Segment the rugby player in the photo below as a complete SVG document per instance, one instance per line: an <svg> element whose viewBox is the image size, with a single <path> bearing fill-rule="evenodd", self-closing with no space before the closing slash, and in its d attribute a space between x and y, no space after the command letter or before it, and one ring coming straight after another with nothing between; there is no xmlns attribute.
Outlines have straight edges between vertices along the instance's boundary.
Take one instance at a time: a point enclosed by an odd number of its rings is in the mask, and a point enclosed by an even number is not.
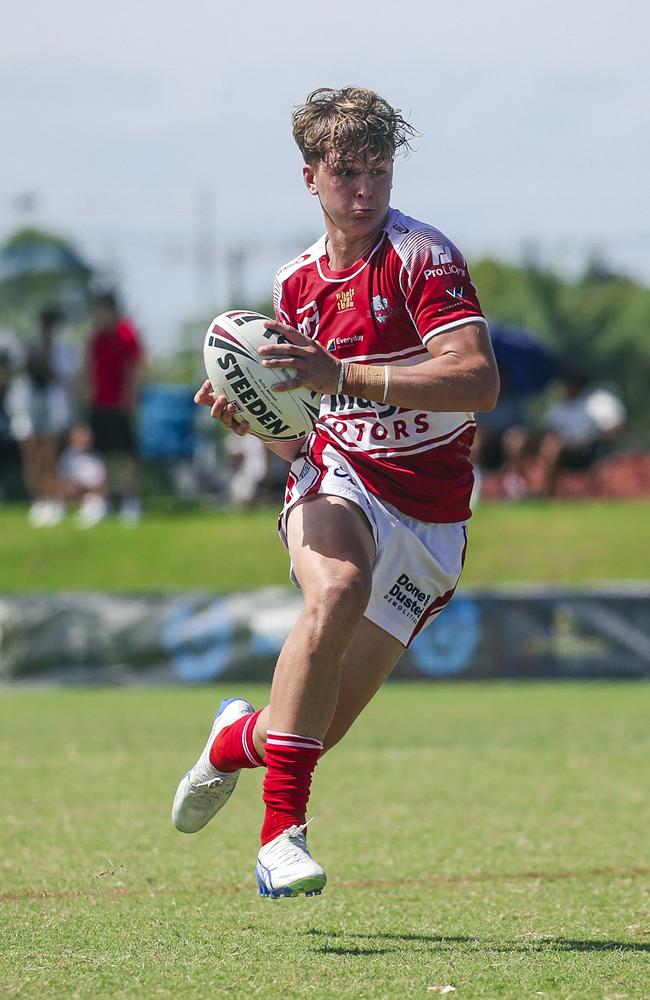
<svg viewBox="0 0 650 1000"><path fill-rule="evenodd" d="M394 668L406 646L445 609L454 592L464 563L473 476L469 456L474 433L474 411L491 411L498 395L498 376L486 325L464 256L442 232L389 206L394 157L415 131L381 96L365 88L315 90L293 114L293 135L302 154L304 185L320 202L326 234L278 272L274 291L275 321L267 324L289 342L260 348L263 365L295 368L295 378L274 387L285 390L304 385L323 394L319 420L312 434L300 442L272 446L291 463L279 531L291 557L291 578L304 594L304 610L281 650L274 673L269 705L257 712L241 698L222 702L200 759L180 782L173 806L173 822L180 831L193 832L204 826L229 799L242 768L266 766L263 789L265 811L256 874L261 894L270 896L320 893L327 875L306 847L306 814L312 776L320 755L339 742ZM237 419L234 406L205 382L194 398L235 433L246 434L249 425Z"/></svg>

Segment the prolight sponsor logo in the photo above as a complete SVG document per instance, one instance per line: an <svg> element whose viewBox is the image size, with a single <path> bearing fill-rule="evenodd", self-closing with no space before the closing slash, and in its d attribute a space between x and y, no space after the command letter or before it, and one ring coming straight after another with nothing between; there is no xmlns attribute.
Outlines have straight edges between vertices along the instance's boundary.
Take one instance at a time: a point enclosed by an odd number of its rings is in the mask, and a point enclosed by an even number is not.
<svg viewBox="0 0 650 1000"><path fill-rule="evenodd" d="M431 248L432 263L435 265L451 264L453 259L451 247L449 245L439 244L433 244Z"/></svg>
<svg viewBox="0 0 650 1000"><path fill-rule="evenodd" d="M462 277L466 277L466 270L464 267L454 264L448 264L433 268L425 269L424 274L425 278L439 277L451 275Z"/></svg>
<svg viewBox="0 0 650 1000"><path fill-rule="evenodd" d="M448 275L453 275L465 277L466 273L465 262L461 264L454 263L453 259L452 250L449 245L443 245L433 244L430 249L433 266L424 271L425 278L438 277Z"/></svg>

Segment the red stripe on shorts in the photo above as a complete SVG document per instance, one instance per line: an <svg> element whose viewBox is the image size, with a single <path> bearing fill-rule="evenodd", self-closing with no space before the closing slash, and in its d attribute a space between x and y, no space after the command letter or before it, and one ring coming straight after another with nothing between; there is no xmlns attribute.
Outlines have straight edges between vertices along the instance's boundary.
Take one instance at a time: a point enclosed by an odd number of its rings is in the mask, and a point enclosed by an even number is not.
<svg viewBox="0 0 650 1000"><path fill-rule="evenodd" d="M454 586L444 594L435 599L423 613L407 644L407 648L432 617L443 610L451 600L457 587L460 575ZM466 555L468 539L467 530L463 526L463 531L465 540L461 556L461 572L464 565Z"/></svg>
<svg viewBox="0 0 650 1000"><path fill-rule="evenodd" d="M322 455L327 443L317 436L305 457L305 461L310 465L317 470L317 477L313 483L307 489L302 496L307 496L318 493L323 480L326 474L327 470L322 461Z"/></svg>

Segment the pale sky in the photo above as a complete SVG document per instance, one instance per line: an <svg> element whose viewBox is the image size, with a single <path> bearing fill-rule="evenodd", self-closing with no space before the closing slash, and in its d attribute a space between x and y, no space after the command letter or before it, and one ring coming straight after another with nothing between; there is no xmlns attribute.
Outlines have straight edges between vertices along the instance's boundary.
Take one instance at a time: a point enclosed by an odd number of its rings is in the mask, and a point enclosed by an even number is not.
<svg viewBox="0 0 650 1000"><path fill-rule="evenodd" d="M650 283L650 221L648 213L650 134L649 6L642 0L546 0L438 2L370 0L246 3L111 0L111 4L74 0L0 0L0 132L3 151L0 174L0 240L21 224L42 224L72 237L91 262L114 273L152 351L168 349L176 340L179 323L201 311L250 306L270 291L274 270L323 231L317 203L303 188L300 157L289 132L291 110L312 88L354 83L374 88L404 112L422 134L414 153L397 163L393 205L445 231L471 261L487 252L518 260L526 247L535 246L543 262L569 275L593 252ZM224 261L241 244L249 254L241 288L235 288ZM38 197L30 212L19 197L30 192Z"/></svg>

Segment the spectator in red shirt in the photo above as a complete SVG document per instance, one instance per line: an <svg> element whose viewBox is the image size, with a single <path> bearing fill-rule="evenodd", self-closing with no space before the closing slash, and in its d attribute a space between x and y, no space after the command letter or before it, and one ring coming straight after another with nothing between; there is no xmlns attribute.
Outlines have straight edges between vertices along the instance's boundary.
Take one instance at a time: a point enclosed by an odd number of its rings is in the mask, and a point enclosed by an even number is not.
<svg viewBox="0 0 650 1000"><path fill-rule="evenodd" d="M108 471L108 487L110 496L121 495L121 517L128 522L137 522L140 513L139 490L139 465L135 427L135 418L139 369L144 356L137 332L131 321L120 314L115 294L108 292L98 296L94 303L94 328L90 335L88 347L88 378L89 418L96 450L105 459Z"/></svg>

